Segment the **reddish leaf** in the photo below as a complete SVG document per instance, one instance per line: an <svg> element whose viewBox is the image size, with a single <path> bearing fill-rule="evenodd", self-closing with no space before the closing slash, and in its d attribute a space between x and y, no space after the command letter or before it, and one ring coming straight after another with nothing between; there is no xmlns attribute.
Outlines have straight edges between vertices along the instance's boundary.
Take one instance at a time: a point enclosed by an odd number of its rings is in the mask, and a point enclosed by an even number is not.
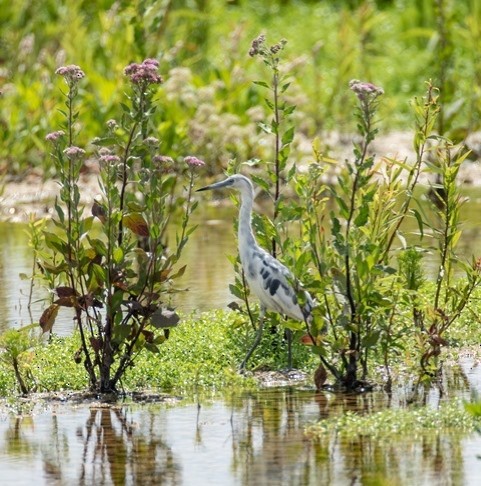
<svg viewBox="0 0 481 486"><path fill-rule="evenodd" d="M55 289L55 290L59 298L69 297L74 296L76 295L76 291L73 288L65 286L60 286Z"/></svg>
<svg viewBox="0 0 481 486"><path fill-rule="evenodd" d="M97 217L102 223L106 223L106 212L104 208L96 201L94 201L91 212L93 216Z"/></svg>
<svg viewBox="0 0 481 486"><path fill-rule="evenodd" d="M232 302L231 302L226 306L232 310L236 311L240 311L242 310L238 303L234 301Z"/></svg>
<svg viewBox="0 0 481 486"><path fill-rule="evenodd" d="M300 342L301 344L308 345L310 346L315 344L312 339L308 334L306 334L301 337Z"/></svg>
<svg viewBox="0 0 481 486"><path fill-rule="evenodd" d="M80 348L75 352L74 357L74 361L76 364L80 364L82 360L82 348Z"/></svg>
<svg viewBox="0 0 481 486"><path fill-rule="evenodd" d="M152 324L157 328L166 328L173 327L177 325L180 319L178 315L174 310L170 309L165 309L159 308L152 314L151 319Z"/></svg>
<svg viewBox="0 0 481 486"><path fill-rule="evenodd" d="M75 305L75 299L74 299L71 297L63 297L58 299L53 303L59 306L68 307L74 307Z"/></svg>
<svg viewBox="0 0 481 486"><path fill-rule="evenodd" d="M44 311L39 321L39 324L42 329L43 333L51 331L58 313L60 306L57 304L52 304Z"/></svg>
<svg viewBox="0 0 481 486"><path fill-rule="evenodd" d="M115 281L113 284L114 287L119 288L119 289L124 291L128 291L129 287L128 286L125 282L119 281Z"/></svg>
<svg viewBox="0 0 481 486"><path fill-rule="evenodd" d="M96 352L100 351L102 344L102 342L100 338L96 338L92 336L90 338L90 343L94 351Z"/></svg>
<svg viewBox="0 0 481 486"><path fill-rule="evenodd" d="M143 334L147 343L153 343L154 341L154 333L151 331L146 330L142 330L142 334Z"/></svg>
<svg viewBox="0 0 481 486"><path fill-rule="evenodd" d="M146 237L149 236L149 229L148 225L143 216L139 213L131 213L123 216L123 222L124 226L130 229L134 233L140 236Z"/></svg>

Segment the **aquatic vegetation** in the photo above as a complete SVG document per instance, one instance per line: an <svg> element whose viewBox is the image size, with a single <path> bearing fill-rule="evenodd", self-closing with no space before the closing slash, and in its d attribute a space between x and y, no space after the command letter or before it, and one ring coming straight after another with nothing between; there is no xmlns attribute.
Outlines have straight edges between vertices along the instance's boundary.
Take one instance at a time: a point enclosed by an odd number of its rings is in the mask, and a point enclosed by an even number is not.
<svg viewBox="0 0 481 486"><path fill-rule="evenodd" d="M367 437L377 441L392 437L398 439L407 438L412 439L430 432L445 434L451 432L455 434L467 434L473 432L480 423L479 418L475 419L463 408L463 404L459 399L449 403L443 403L437 409L429 406L401 409L387 409L365 415L349 411L345 412L341 416L331 417L306 427L305 434L311 439L321 441L337 435L346 439L356 439L362 437Z"/></svg>
<svg viewBox="0 0 481 486"><path fill-rule="evenodd" d="M33 326L28 326L21 329L9 329L0 335L0 361L9 368L13 369L16 383L21 393L24 395L28 394L35 386L35 381L30 366L35 346L38 345L38 339L33 332Z"/></svg>
<svg viewBox="0 0 481 486"><path fill-rule="evenodd" d="M131 363L128 371L120 380L121 389L126 392L147 389L182 394L189 396L199 393L206 393L231 387L250 388L255 384L254 380L240 376L237 372L237 364L242 357L242 350L239 345L237 332L233 331L232 322L237 318L232 311L214 311L198 315L182 316L180 324L171 331L168 339L160 346L158 353L153 353L146 349L140 350ZM37 392L84 390L89 386L89 378L82 363L74 357L79 356L82 344L79 333L75 333L71 336L63 338L53 336L46 342L37 342L30 350L32 355L29 361L29 366L35 379L35 388ZM16 393L12 373L7 359L3 359L0 363L0 388L2 397Z"/></svg>

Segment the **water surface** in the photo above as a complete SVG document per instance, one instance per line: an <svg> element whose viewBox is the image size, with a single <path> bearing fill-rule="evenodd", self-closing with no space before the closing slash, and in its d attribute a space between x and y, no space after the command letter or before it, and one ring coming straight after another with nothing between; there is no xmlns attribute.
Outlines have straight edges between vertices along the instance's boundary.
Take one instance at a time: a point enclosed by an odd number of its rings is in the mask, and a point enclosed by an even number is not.
<svg viewBox="0 0 481 486"><path fill-rule="evenodd" d="M187 264L185 275L176 282L176 287L187 291L173 294L171 303L182 312L203 311L226 307L234 299L229 290L229 286L234 280L234 272L227 256L237 255L233 223L237 213L228 199L219 205L211 205L206 197L202 202L191 223L199 225L186 246L180 265ZM24 225L17 223L0 223L0 316L0 331L9 327L20 327L33 321L37 322L47 304L44 297L49 297L45 289L35 286L30 314L28 307L30 287L30 280L22 279L20 275L30 276L32 272L32 252L28 245L28 236ZM481 195L479 189L470 189L467 193L471 200L462 209L463 228L464 232L459 244L459 256L469 261L474 256L481 256L481 221L479 217L481 209ZM71 309L61 308L53 331L60 335L70 334L73 326ZM428 253L423 261L427 273L433 277L437 271L436 258ZM417 230L414 220L405 226L405 231L413 242L416 237L411 234ZM427 235L424 241L425 246L432 244ZM173 233L170 238L175 241Z"/></svg>
<svg viewBox="0 0 481 486"><path fill-rule="evenodd" d="M426 433L415 431L410 435L381 440L363 437L347 440L333 434L327 441L320 443L309 441L304 434L305 426L322 418L351 411L371 413L385 407L405 407L415 399L435 408L445 398L436 388L413 397L412 389L397 390L392 396L377 392L360 395L337 395L315 392L309 388L285 387L230 395L217 400L171 405L158 403L106 405L95 403L74 406L60 402L36 405L29 416L5 415L0 422L0 452L1 484L31 485L34 477L35 485L121 485L149 484L186 485L370 485L374 484L399 485L481 485L481 435L439 431ZM455 391L462 395L472 392L471 377L479 381L480 373L467 361L464 373L464 387Z"/></svg>

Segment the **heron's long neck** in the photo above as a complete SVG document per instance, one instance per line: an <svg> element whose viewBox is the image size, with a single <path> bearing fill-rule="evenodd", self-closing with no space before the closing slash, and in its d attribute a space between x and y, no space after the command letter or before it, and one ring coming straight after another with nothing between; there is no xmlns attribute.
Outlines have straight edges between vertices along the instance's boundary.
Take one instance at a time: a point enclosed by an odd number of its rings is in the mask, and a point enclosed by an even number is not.
<svg viewBox="0 0 481 486"><path fill-rule="evenodd" d="M244 256L248 250L256 244L252 229L251 220L253 201L253 189L245 187L247 188L241 190L241 204L239 216L238 237L239 253L242 261L245 261Z"/></svg>

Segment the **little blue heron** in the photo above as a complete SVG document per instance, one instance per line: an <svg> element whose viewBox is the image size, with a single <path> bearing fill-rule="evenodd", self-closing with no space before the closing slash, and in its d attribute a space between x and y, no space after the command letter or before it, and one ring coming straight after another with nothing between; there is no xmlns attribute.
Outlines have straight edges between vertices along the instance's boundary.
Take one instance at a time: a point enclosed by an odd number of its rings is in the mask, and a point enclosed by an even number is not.
<svg viewBox="0 0 481 486"><path fill-rule="evenodd" d="M225 188L237 189L241 195L241 205L239 214L238 235L238 247L240 259L245 278L252 292L260 301L259 327L254 341L239 369L244 370L249 359L260 342L263 330L265 311L271 310L298 321L303 321L308 325L312 318L311 313L314 303L310 295L304 290L304 303L300 306L297 296L298 292L294 286L295 280L290 271L274 257L258 245L254 236L251 223L254 191L251 181L243 175L236 174L222 181L197 189L201 191ZM289 368L291 364L290 344L289 346Z"/></svg>

